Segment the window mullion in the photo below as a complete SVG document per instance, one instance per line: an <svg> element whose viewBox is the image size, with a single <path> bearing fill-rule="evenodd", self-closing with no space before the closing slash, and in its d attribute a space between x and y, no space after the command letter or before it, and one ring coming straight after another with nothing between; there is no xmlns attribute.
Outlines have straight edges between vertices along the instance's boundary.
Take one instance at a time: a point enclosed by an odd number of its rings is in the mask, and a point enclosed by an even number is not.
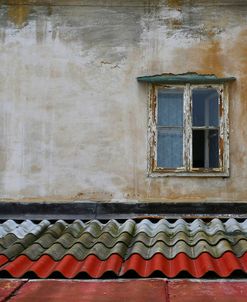
<svg viewBox="0 0 247 302"><path fill-rule="evenodd" d="M187 84L184 91L184 145L184 163L186 171L190 171L192 167L192 110L191 91L190 86L191 85Z"/></svg>

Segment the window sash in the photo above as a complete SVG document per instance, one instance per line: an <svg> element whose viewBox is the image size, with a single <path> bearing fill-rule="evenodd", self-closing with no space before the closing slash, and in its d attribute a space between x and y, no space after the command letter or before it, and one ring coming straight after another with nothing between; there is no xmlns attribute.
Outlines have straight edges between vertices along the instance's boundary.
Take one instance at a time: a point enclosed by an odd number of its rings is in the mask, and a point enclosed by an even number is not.
<svg viewBox="0 0 247 302"><path fill-rule="evenodd" d="M229 169L229 152L228 129L228 110L227 85L197 85L187 84L185 85L178 85L174 86L166 85L152 85L150 92L149 114L150 112L149 121L149 129L148 133L149 149L149 164L148 171L151 176L157 173L164 176L166 175L182 174L187 175L199 173L198 176L201 174L206 175L207 172L211 177L214 172L224 174L228 177ZM158 133L158 129L161 127L157 125L158 117L158 89L184 89L183 102L183 117L183 163L182 167L172 168L174 169L168 168L160 167L157 165ZM219 96L219 127L211 126L206 126L200 127L192 126L192 90L198 88L207 88L216 89ZM192 135L193 129L212 130L217 129L219 132L219 168L197 168L193 167L193 156Z"/></svg>
<svg viewBox="0 0 247 302"><path fill-rule="evenodd" d="M189 171L208 172L224 172L224 155L225 151L224 149L225 145L224 142L226 138L225 132L227 128L226 117L226 112L224 112L228 110L228 103L226 98L223 103L223 97L224 85L189 85L190 95L190 105L191 125L190 123L191 135L190 147L191 151L190 156L191 160L188 172ZM193 129L211 130L218 130L219 132L218 154L219 160L219 167L215 168L211 168L205 167L199 168L193 167L193 148L192 135ZM218 127L214 126L209 126L197 127L192 125L192 116L193 112L192 103L192 93L193 89L198 89L200 88L215 89L218 93L219 119L218 123Z"/></svg>

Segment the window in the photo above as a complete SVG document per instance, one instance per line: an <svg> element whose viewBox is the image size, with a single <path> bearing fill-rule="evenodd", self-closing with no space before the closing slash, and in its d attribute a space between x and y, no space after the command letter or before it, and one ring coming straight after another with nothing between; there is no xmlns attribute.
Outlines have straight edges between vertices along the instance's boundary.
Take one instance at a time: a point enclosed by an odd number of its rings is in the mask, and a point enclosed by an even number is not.
<svg viewBox="0 0 247 302"><path fill-rule="evenodd" d="M227 84L222 79L211 84L204 84L201 77L199 81L187 81L184 79L177 84L173 85L157 82L150 84L149 121L148 139L149 143L148 149L149 166L148 168L150 176L229 176L229 155L228 122L228 107Z"/></svg>

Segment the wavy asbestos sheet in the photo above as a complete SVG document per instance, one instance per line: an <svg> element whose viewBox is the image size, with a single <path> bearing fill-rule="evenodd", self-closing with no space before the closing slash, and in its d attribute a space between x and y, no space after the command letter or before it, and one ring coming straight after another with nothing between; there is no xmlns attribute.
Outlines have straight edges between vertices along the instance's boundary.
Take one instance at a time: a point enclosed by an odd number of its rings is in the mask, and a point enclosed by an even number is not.
<svg viewBox="0 0 247 302"><path fill-rule="evenodd" d="M111 255L116 254L122 258L127 259L136 254L147 260L151 258L156 254L162 254L166 259L174 259L178 254L183 253L192 259L197 258L202 253L209 253L212 257L217 258L221 257L226 252L232 252L237 257L241 257L247 250L247 239L237 241L237 245L232 245L226 240L221 240L214 246L212 246L205 241L200 241L194 246L189 246L186 242L182 241L177 242L174 246L168 246L162 242L157 242L154 246L148 247L139 241L129 248L125 243L119 242L111 248L107 248L104 244L100 242L96 244L91 248L85 248L83 244L79 243L74 244L71 248L66 248L59 243L54 243L47 249L43 248L40 244L34 243L25 249L19 244L15 244L0 254L5 256L9 259L14 259L21 255L25 255L30 259L36 261L43 255L49 255L54 261L59 261L68 254L80 261L83 260L90 255L94 255L102 261L107 260Z"/></svg>
<svg viewBox="0 0 247 302"><path fill-rule="evenodd" d="M11 234L15 236L19 239L23 239L26 235L30 233L36 235L41 234L39 233L50 225L50 221L44 220L41 222L37 224L29 220L26 220L19 224L12 220L8 220L1 224L0 225L0 237L1 239L5 237L7 235Z"/></svg>
<svg viewBox="0 0 247 302"><path fill-rule="evenodd" d="M83 233L88 233L96 238L100 237L103 233L108 233L113 237L119 237L121 233L127 233L135 237L140 233L144 233L150 237L154 237L161 232L165 233L170 237L174 237L178 232L182 232L190 236L194 236L199 232L204 232L206 235L211 236L220 231L227 234L231 234L235 232L243 233L247 233L247 220L241 223L232 218L223 223L220 219L215 218L208 223L206 223L200 219L195 219L193 222L189 223L181 219L176 220L173 224L164 219L160 219L158 222L154 223L147 219L144 219L138 223L130 219L125 221L124 223L120 223L115 220L110 220L104 224L97 220L93 220L84 223L83 221L77 220L71 223L67 223L63 220L59 220L52 224L49 221L45 220L39 223L35 223L29 220L27 220L19 224L12 220L8 220L0 225L0 238L2 238L8 234L13 234L18 238L22 238L29 233L35 234L41 230L46 229L46 232L51 234L56 237L61 235L61 233L65 232L70 234L76 238L80 237Z"/></svg>
<svg viewBox="0 0 247 302"><path fill-rule="evenodd" d="M240 223L234 219L230 219L225 222L215 218L208 223L196 218L193 222L189 223L181 219L171 223L164 219L161 219L155 223L145 219L138 223L132 220L127 220L123 223L120 223L115 220L111 220L104 224L97 220L93 220L85 223L79 220L68 223L62 220L58 220L54 224L46 220L36 224L28 220L18 224L15 221L9 220L0 225L2 232L2 238L0 238L0 255L5 259L13 260L22 255L27 257L34 262L44 255L51 257L54 261L60 261L67 255L73 256L76 260L81 261L92 255L96 256L100 260L104 261L113 255L117 255L126 260L135 255L139 255L144 259L149 260L157 254L163 255L167 259L172 259L182 253L193 259L197 258L203 253L207 253L215 258L220 258L225 252L230 252L238 258L243 256L247 250L247 225L246 221Z"/></svg>
<svg viewBox="0 0 247 302"><path fill-rule="evenodd" d="M159 254L148 260L143 259L140 255L133 255L125 262L119 255L111 255L106 261L102 261L93 255L88 256L85 260L79 261L70 255L66 256L60 261L54 261L50 256L44 255L37 261L33 261L25 256L20 256L13 261L6 264L0 268L0 272L16 278L25 277L25 274L32 273L39 278L44 278L53 277L54 272L66 278L78 278L82 273L92 278L101 278L107 273L111 273L118 277L124 277L128 272L133 272L140 277L150 277L153 273L158 272L166 277L173 278L182 272L187 272L193 277L200 278L210 271L221 277L226 278L236 271L247 272L247 254L239 258L227 251L221 258L216 259L206 253L201 254L198 258L192 259L184 254L178 254L175 258L170 260Z"/></svg>

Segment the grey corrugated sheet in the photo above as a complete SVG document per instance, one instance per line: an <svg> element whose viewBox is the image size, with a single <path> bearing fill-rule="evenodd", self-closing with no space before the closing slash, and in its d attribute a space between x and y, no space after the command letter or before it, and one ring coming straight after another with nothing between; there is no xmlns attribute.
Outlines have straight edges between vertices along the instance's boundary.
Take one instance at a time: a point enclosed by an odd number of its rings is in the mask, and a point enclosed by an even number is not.
<svg viewBox="0 0 247 302"><path fill-rule="evenodd" d="M12 234L16 236L18 238L23 238L29 233L35 234L39 234L42 229L47 227L50 223L49 221L45 220L44 220L38 224L33 222L29 220L26 220L19 224L12 220L8 220L6 221L0 225L0 238L2 238L8 234Z"/></svg>
<svg viewBox="0 0 247 302"><path fill-rule="evenodd" d="M199 219L196 219L190 223L180 219L172 223L164 219L162 219L155 223L145 219L137 223L132 220L128 220L123 223L111 220L104 224L97 220L93 220L85 223L79 220L69 223L59 220L54 223L45 220L37 224L28 220L18 224L14 220L9 220L0 225L0 254L12 260L21 255L25 255L32 260L37 260L43 255L48 255L57 261L61 260L65 255L72 255L78 260L82 260L91 255L96 255L99 259L104 260L108 259L112 254L119 254L123 259L127 259L134 254L139 254L145 259L149 259L158 253L162 254L168 259L172 259L180 253L184 253L193 259L198 257L202 253L208 253L214 257L219 258L226 252L231 252L239 258L247 251L247 220L241 223L234 219L230 219L224 222L219 219L214 219L207 223Z"/></svg>

